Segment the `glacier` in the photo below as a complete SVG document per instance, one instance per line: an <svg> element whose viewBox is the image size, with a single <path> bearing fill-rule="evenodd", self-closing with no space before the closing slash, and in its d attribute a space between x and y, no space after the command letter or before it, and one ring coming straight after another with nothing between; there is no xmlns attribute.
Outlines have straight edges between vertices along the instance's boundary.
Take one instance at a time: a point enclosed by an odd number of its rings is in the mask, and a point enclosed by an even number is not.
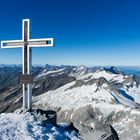
<svg viewBox="0 0 140 140"><path fill-rule="evenodd" d="M15 135L14 132L16 130L15 126L17 125L19 127L16 120L23 124L19 125L24 129L23 135L28 140L28 136L33 139L37 139L35 138L41 136L43 137L39 139L46 139L46 137L52 139L57 139L62 136L62 139L66 138L71 139L83 139L92 140L96 139L101 140L109 138L113 140L117 139L124 140L140 140L140 125L139 121L140 117L140 80L139 75L129 75L125 73L119 69L115 67L91 67L89 68L83 65L79 66L55 66L48 65L44 66L37 66L33 68L34 81L33 86L33 109L54 110L57 114L57 120L58 124L70 124L72 121L74 126L79 130L80 137L78 137L73 132L62 135L64 126L59 127L63 129L59 129L54 126L49 125L46 127L41 126L38 122L34 121L31 115L27 114L18 114L18 115L14 113L10 114L7 112L13 112L22 107L22 98L21 85L17 81L17 75L21 72L21 68L17 66L11 66L10 71L4 66L1 67L0 80L0 112L5 114L0 114L0 121L2 126L0 130L5 136L3 137L11 137L11 135ZM26 127L29 122L32 129ZM16 132L17 140L20 133ZM25 120L23 119L29 116L29 120ZM20 119L25 121L24 122L20 122ZM114 133L116 132L118 136Z"/></svg>

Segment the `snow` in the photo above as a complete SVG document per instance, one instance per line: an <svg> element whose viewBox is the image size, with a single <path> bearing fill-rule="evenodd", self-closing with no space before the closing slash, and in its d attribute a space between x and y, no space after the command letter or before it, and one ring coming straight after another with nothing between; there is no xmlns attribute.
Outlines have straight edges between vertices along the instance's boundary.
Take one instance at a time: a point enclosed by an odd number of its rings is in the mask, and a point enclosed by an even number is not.
<svg viewBox="0 0 140 140"><path fill-rule="evenodd" d="M123 106L119 104L117 104L113 105L114 99L114 98L105 88L108 86L105 84L104 83L103 87L96 91L97 87L96 84L90 85L88 85L71 89L69 89L71 86L75 84L75 82L72 82L59 88L55 90L49 91L44 94L34 97L34 105L36 106L43 105L43 109L44 108L46 107L46 103L52 107L60 107L64 110L69 110L73 109L75 110L79 108L80 107L91 104L93 107L94 108L99 108L101 112L105 115L109 115L113 110L115 111L118 109L123 109Z"/></svg>
<svg viewBox="0 0 140 140"><path fill-rule="evenodd" d="M110 93L118 100L118 102L126 106L128 106L132 108L136 108L136 103L133 101L120 94L116 94L113 92Z"/></svg>
<svg viewBox="0 0 140 140"><path fill-rule="evenodd" d="M89 74L80 74L79 76L79 73L76 77L77 80L82 80L86 81L90 79L92 78L90 77L94 74L90 73L87 73Z"/></svg>
<svg viewBox="0 0 140 140"><path fill-rule="evenodd" d="M94 109L97 108L98 108L100 112L101 112L103 116L101 117L106 117L112 113L113 112L117 112L122 111L126 108L122 105L120 104L117 105L113 104L109 104L105 102L99 103L97 103L93 102L92 105Z"/></svg>
<svg viewBox="0 0 140 140"><path fill-rule="evenodd" d="M114 74L107 72L104 70L100 70L96 71L94 74L93 72L92 78L98 79L97 78L103 77L109 81L111 80L121 82L124 80L123 77L123 75L119 74Z"/></svg>
<svg viewBox="0 0 140 140"><path fill-rule="evenodd" d="M24 115L14 114L10 113L8 114L4 113L6 114L0 114L0 139L7 140L16 140L14 139L18 140L23 139L30 140L28 139L32 140L36 138L40 139L44 139L42 138L45 137L45 133L43 133L44 129L35 122L33 117L28 114Z"/></svg>
<svg viewBox="0 0 140 140"><path fill-rule="evenodd" d="M77 71L80 71L85 69L87 68L83 65L81 65L77 67Z"/></svg>
<svg viewBox="0 0 140 140"><path fill-rule="evenodd" d="M139 121L140 111L135 109L132 109L136 107L135 101L140 103L140 87L138 87L134 86L127 91L127 89L123 89L126 93L134 98L134 102L133 100L131 100L127 97L119 92L119 89L116 89L116 91L111 91L111 90L105 82L100 88L99 86L97 91L97 86L96 84L90 85L84 85L80 87L77 87L70 89L71 86L75 84L75 82L72 82L59 88L58 89L47 92L34 98L34 105L37 106L42 104L44 108L48 106L55 107L61 107L63 111L64 110L75 110L83 106L90 105L92 106L94 110L98 109L101 114L98 117L99 120L103 118L106 118L112 114L113 114L112 119L112 124L111 124L115 129L119 135L120 139L131 140L136 140L140 139L140 125ZM124 78L127 78L120 74L112 74L102 70L103 71L97 71L94 73L88 73L83 75L77 76L77 79L85 80L87 81L91 78L95 78L105 77L107 80L117 82L123 82ZM94 123L91 123L91 125L94 129ZM116 103L116 99L120 102L118 103L117 101ZM47 102L47 106L45 105Z"/></svg>
<svg viewBox="0 0 140 140"><path fill-rule="evenodd" d="M70 133L68 131L64 131L64 128L68 125L64 124L61 124L59 128L57 128L49 124L48 124L46 128L47 132L50 132L45 135L47 135L49 139L47 140L64 140L68 139L73 140L78 140L81 139L77 137L74 131Z"/></svg>
<svg viewBox="0 0 140 140"><path fill-rule="evenodd" d="M130 140L139 140L140 138L140 125L139 121L140 111L138 110L136 110L128 108L123 111L119 111L121 112L118 114L120 114L119 118L121 118L117 121L114 121L113 126L119 135L120 139L121 140L121 139ZM123 116L120 115L123 114Z"/></svg>
<svg viewBox="0 0 140 140"><path fill-rule="evenodd" d="M138 87L134 86L133 87L128 89L127 91L126 89L127 94L133 97L136 102L140 103L140 87L136 88Z"/></svg>
<svg viewBox="0 0 140 140"><path fill-rule="evenodd" d="M63 72L65 70L63 69L58 69L60 70L49 71L43 72L36 77L36 79L41 78L39 77L45 76L50 74L54 74L60 72ZM61 73L61 74L62 74L63 73Z"/></svg>
<svg viewBox="0 0 140 140"><path fill-rule="evenodd" d="M1 114L0 115L0 140L49 140L64 139L77 140L79 139L74 131L70 132L64 130L64 129L66 125L62 124L57 128L54 126L50 124L47 124L46 127L41 126L40 123L40 122L35 121L34 117L29 113L24 114L6 113L8 114L5 113Z"/></svg>
<svg viewBox="0 0 140 140"><path fill-rule="evenodd" d="M84 105L89 104L91 101L92 103L92 95L96 89L97 88L95 84L91 86L84 86L71 89L68 88L75 84L75 82L72 82L68 84L62 87L61 87L58 89L47 92L45 94L38 96L34 98L35 102L34 104L37 105L41 104L45 104L47 102L49 104L50 104L55 107L56 106L62 107L64 109L72 109L77 108ZM68 103L70 104L67 104Z"/></svg>
<svg viewBox="0 0 140 140"><path fill-rule="evenodd" d="M84 70L81 71L79 71L79 72L75 74L71 74L71 76L75 76L77 80L82 80L86 81L94 78L95 79L99 79L97 78L103 77L107 80L110 81L119 82L120 83L124 81L124 76L120 74L114 74L107 72L104 70L96 70L98 71L91 73L93 72L87 73L86 74Z"/></svg>

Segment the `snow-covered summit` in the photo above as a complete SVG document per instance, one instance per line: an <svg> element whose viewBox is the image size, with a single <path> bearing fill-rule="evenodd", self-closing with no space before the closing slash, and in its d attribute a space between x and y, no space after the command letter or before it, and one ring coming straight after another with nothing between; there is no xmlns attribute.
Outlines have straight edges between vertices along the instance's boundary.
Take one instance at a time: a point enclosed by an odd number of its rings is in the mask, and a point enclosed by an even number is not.
<svg viewBox="0 0 140 140"><path fill-rule="evenodd" d="M82 65L81 65L77 67L77 70L81 70L86 69L86 66Z"/></svg>
<svg viewBox="0 0 140 140"><path fill-rule="evenodd" d="M66 124L62 124L57 127L51 124L46 124L46 126L42 126L40 121L35 120L34 116L27 112L28 113L23 114L9 113L5 114L7 113L0 114L0 139L3 140L54 140L61 139L61 140L68 139L75 140L79 140L81 139L77 137L79 136L73 131L66 131L65 128L67 126Z"/></svg>

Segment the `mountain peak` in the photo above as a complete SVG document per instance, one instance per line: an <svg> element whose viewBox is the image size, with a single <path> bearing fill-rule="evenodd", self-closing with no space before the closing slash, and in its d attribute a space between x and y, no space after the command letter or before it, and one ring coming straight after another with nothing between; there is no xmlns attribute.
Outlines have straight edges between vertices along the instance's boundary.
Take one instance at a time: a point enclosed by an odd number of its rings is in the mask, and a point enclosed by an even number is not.
<svg viewBox="0 0 140 140"><path fill-rule="evenodd" d="M82 70L86 68L86 66L82 65L81 65L77 67L79 68L77 69Z"/></svg>

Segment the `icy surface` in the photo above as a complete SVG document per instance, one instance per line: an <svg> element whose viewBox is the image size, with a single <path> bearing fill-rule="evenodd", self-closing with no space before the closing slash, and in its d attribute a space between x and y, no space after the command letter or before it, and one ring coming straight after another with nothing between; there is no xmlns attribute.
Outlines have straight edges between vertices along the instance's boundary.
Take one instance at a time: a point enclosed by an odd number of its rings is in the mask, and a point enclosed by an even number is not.
<svg viewBox="0 0 140 140"><path fill-rule="evenodd" d="M128 91L126 91L127 93L128 94L133 97L136 102L140 103L140 85L138 88L135 86L134 85L131 89L130 87Z"/></svg>
<svg viewBox="0 0 140 140"><path fill-rule="evenodd" d="M64 69L58 69L60 70L50 71L44 71L36 77L36 79L41 77L44 76L54 73L63 72Z"/></svg>
<svg viewBox="0 0 140 140"><path fill-rule="evenodd" d="M140 113L139 109L135 109L137 105L140 106L136 103L140 103L140 87L133 86L128 89L125 86L119 89L115 88L111 88L107 83L103 83L99 88L96 83L95 83L91 85L84 85L79 87L69 88L72 86L77 82L72 82L70 83L65 85L55 90L49 91L44 94L38 96L34 98L34 105L37 107L41 106L42 107L47 109L48 106L53 107L60 107L62 111L63 110L75 110L83 106L90 105L93 107L93 110L98 109L102 114L102 116L97 117L100 118L107 118L109 115L112 119L112 122L110 122L118 133L120 138L120 140L139 140L140 138L140 123L137 122L140 118ZM112 81L120 83L124 81L124 78L128 78L127 77L120 74L114 74L107 72L103 70L97 71L94 73L84 73L85 68L83 67L84 68L80 69L82 72L79 71L80 76L76 75L77 80L80 80L87 81L93 78L97 79L98 78L103 77L107 79L108 81Z"/></svg>
<svg viewBox="0 0 140 140"><path fill-rule="evenodd" d="M77 140L79 139L74 131L71 132L65 131L64 130L65 125L63 124L58 128L57 128L50 124L47 124L46 127L41 126L40 123L35 121L33 115L32 117L30 113L23 114L19 114L9 113L8 114L4 113L5 114L0 114L0 140L48 140L65 139Z"/></svg>
<svg viewBox="0 0 140 140"><path fill-rule="evenodd" d="M65 110L76 109L82 106L84 106L90 104L95 108L97 107L102 111L104 111L101 113L108 115L113 111L114 111L119 108L123 110L125 108L120 104L113 104L114 100L114 98L108 91L103 88L97 91L96 92L97 87L96 84L94 84L90 86L84 86L71 89L69 89L70 86L76 83L74 82L72 82L60 88L46 93L41 95L34 98L34 102L35 106L37 106L41 104L44 108L46 107L46 103L49 104L54 107L60 107ZM103 86L105 86L104 84Z"/></svg>

